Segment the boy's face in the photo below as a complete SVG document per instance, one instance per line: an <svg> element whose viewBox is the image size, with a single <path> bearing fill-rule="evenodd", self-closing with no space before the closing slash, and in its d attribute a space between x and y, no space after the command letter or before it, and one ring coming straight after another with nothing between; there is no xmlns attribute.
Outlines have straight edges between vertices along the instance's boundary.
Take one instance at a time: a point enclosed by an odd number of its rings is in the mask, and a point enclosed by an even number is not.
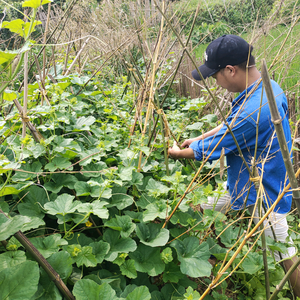
<svg viewBox="0 0 300 300"><path fill-rule="evenodd" d="M224 88L230 92L240 92L240 89L238 88L238 84L236 81L236 75L235 77L236 71L236 67L234 66L229 66L229 65L212 75L213 78L216 79L216 84Z"/></svg>

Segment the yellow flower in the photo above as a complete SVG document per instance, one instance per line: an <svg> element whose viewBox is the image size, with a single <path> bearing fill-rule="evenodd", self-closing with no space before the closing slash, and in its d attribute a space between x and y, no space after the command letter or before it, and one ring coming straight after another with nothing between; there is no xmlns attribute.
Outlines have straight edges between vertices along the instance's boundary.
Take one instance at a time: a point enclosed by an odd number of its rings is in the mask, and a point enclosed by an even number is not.
<svg viewBox="0 0 300 300"><path fill-rule="evenodd" d="M91 227L93 225L92 222L88 221L85 223L86 227Z"/></svg>

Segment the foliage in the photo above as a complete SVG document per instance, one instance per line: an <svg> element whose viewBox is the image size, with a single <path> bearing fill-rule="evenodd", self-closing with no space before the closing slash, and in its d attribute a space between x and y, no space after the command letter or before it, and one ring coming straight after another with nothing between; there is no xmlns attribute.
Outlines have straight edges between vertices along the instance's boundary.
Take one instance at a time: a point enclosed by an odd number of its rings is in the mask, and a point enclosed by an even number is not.
<svg viewBox="0 0 300 300"><path fill-rule="evenodd" d="M262 0L253 1L249 0L243 0L241 1L224 1L204 2L200 7L193 35L193 42L197 45L200 41L208 43L223 34L230 33L240 33L248 30L249 26L253 26L256 21L260 22L267 17L273 7L274 0L270 0L266 1ZM183 10L182 22L186 25L185 29L188 33L192 21L190 17L191 12L196 10L198 3L193 4L195 5L190 5L190 9L187 10ZM184 7L185 3L181 1L177 6Z"/></svg>
<svg viewBox="0 0 300 300"><path fill-rule="evenodd" d="M45 272L24 249L13 235L20 230L24 232L31 242L53 267L77 299L124 299L129 300L152 299L197 299L211 276L215 275L221 265L212 266L207 260L212 255L221 260L230 258L239 232L244 229L230 224L240 216L235 214L226 216L210 210L201 213L195 208L210 196L219 197L224 192L219 184L219 166L206 165L198 178L199 182L208 176L210 181L200 186L193 185L194 191L188 194L164 229L163 225L194 175L194 168L200 164L191 165L186 161L170 161L168 174L165 166L162 145L165 139L160 131L156 130L153 145L141 145L141 134L136 128L143 126L144 111L133 133L129 133L135 119L131 112L136 96L136 89L127 76L117 77L108 72L101 80L94 76L91 81L88 73L63 75L61 62L56 63L57 74L50 71L45 83L50 104L41 104L41 96L38 84L34 80L28 87L28 118L43 137L40 142L36 142L28 131L26 137L19 136L22 123L19 112L10 105L15 98L22 102L23 94L12 88L4 92L0 119L1 147L0 209L8 216L0 213L0 240L4 241L0 249L0 298L27 299L62 299L61 294ZM260 246L254 238L242 251L229 272L248 254L246 258L235 273L212 293L213 299L233 299L232 295L227 293L227 287L239 294L240 299L254 298L263 299L264 281ZM217 123L216 115L207 115L199 120L199 115L206 103L203 98L190 99L171 97L165 102L166 114L171 129L183 139L200 133ZM272 284L274 288L282 276L282 269L270 258L269 267L272 271ZM0 52L3 66L15 57L13 51ZM26 32L15 30L20 34L29 37L35 26L34 19ZM136 66L141 75L146 73L145 63L139 62ZM20 55L34 45L29 43L18 49ZM36 5L36 0L24 1L32 7ZM140 152L142 152L142 167L138 169ZM286 287L280 296L285 296L288 292ZM19 20L16 25L25 28ZM226 248L219 247L221 242ZM247 254L250 247L254 250Z"/></svg>

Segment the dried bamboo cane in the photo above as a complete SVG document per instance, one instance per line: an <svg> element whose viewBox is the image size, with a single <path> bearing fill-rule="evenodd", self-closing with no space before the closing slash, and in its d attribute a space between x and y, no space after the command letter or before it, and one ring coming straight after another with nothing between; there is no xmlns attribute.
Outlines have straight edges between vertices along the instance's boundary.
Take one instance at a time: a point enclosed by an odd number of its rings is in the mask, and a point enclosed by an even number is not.
<svg viewBox="0 0 300 300"><path fill-rule="evenodd" d="M269 76L265 60L263 60L262 65L262 70L261 74L269 104L272 120L272 122L274 125L283 159L287 172L293 192L292 191L293 197L299 214L300 216L300 192L298 189L298 185L296 177L293 168L287 143L285 137L282 125L282 120L278 110L274 95Z"/></svg>
<svg viewBox="0 0 300 300"><path fill-rule="evenodd" d="M266 220L269 215L274 209L279 202L283 197L290 189L291 188L291 184L289 183L283 190L272 205L265 213L265 214L253 228L244 238L244 239L237 249L233 255L223 268L220 269L217 275L213 280L212 282L198 300L203 300L208 294L213 287L214 289L214 287L223 275L233 262L246 243L249 238L255 233L260 226ZM296 172L296 177L298 177L300 173L300 169Z"/></svg>
<svg viewBox="0 0 300 300"><path fill-rule="evenodd" d="M27 116L27 109L28 91L28 52L26 52L24 56L24 90L23 107L23 116L26 120ZM26 134L26 124L23 120L22 138L25 138Z"/></svg>
<svg viewBox="0 0 300 300"><path fill-rule="evenodd" d="M145 119L144 127L142 133L142 139L141 137L142 143L142 147L144 142L147 126L148 121L154 97L154 88L156 69L157 63L162 37L164 25L164 18L162 15L161 25L157 44L153 58L153 65L151 81L150 92L148 106ZM142 151L140 151L140 155L139 158L137 171L140 172L141 168L142 156ZM162 10L164 11L165 4L164 0L162 6L163 6Z"/></svg>

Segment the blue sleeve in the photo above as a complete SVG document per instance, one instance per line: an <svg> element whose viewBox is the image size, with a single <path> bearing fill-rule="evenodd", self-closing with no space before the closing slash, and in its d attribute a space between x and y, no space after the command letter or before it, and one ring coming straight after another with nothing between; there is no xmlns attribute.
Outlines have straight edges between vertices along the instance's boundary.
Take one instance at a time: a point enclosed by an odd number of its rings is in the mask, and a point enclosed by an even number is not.
<svg viewBox="0 0 300 300"><path fill-rule="evenodd" d="M231 152L237 152L237 147L232 136L229 132L226 133L227 128L225 124L215 135L202 140L191 143L190 148L193 149L195 158L197 160L202 160L209 156L208 161L217 160L221 155L222 148L226 149L225 150L225 155ZM231 129L242 151L247 148L255 145L256 129L251 123L242 118L238 118L235 123L235 126Z"/></svg>

